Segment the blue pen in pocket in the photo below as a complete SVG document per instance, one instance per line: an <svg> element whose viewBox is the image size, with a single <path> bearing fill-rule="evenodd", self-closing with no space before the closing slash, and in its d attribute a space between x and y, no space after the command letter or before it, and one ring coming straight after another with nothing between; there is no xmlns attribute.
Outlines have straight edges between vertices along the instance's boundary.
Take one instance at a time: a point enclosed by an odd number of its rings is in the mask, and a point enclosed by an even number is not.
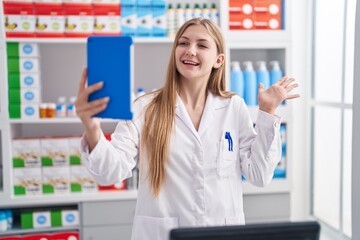
<svg viewBox="0 0 360 240"><path fill-rule="evenodd" d="M230 132L226 132L225 135L225 139L229 140L228 141L228 151L233 151L233 142L231 137Z"/></svg>

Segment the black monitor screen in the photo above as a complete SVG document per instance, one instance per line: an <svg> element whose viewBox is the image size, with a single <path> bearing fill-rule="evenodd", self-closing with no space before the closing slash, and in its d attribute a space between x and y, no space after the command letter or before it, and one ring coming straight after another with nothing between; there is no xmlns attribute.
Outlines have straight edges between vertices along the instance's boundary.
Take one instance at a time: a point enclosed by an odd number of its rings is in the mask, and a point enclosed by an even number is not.
<svg viewBox="0 0 360 240"><path fill-rule="evenodd" d="M272 223L252 224L236 226L205 227L185 228L180 228L171 230L170 235L170 240L319 240L320 232L320 226L318 222L314 221L308 221L304 222L286 222Z"/></svg>

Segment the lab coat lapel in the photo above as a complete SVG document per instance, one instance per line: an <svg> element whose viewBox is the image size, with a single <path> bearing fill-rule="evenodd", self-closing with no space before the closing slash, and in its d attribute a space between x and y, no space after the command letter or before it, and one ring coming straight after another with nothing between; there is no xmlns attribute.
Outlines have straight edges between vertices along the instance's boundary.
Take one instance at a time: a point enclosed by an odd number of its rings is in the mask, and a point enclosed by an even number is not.
<svg viewBox="0 0 360 240"><path fill-rule="evenodd" d="M208 92L208 96L207 97L205 106L201 119L198 133L201 139L202 134L203 134L214 119L215 117L215 116L214 95L210 92Z"/></svg>
<svg viewBox="0 0 360 240"><path fill-rule="evenodd" d="M178 94L177 95L177 99L175 113L178 117L182 120L189 130L194 136L198 141L201 145L201 141L199 135L194 126L186 109L186 108Z"/></svg>

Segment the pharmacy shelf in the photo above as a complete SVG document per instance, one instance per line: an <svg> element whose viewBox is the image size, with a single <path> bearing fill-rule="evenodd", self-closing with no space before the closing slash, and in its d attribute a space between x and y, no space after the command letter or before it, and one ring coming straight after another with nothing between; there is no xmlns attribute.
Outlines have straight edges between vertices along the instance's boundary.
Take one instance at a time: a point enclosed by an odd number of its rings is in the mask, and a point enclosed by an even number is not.
<svg viewBox="0 0 360 240"><path fill-rule="evenodd" d="M32 229L26 229L16 228L2 232L0 232L0 237L3 236L11 236L16 235L31 234L42 233L47 232L45 233L54 232L67 232L78 231L80 230L80 226L73 226L71 227L52 227L48 228Z"/></svg>
<svg viewBox="0 0 360 240"><path fill-rule="evenodd" d="M70 123L68 124L77 123L81 123L80 119L78 118L45 118L43 119L13 119L9 120L10 124L55 124ZM100 119L101 123L116 123L120 120L110 119Z"/></svg>
<svg viewBox="0 0 360 240"><path fill-rule="evenodd" d="M123 200L135 200L137 197L137 190L126 190L124 191L108 191L92 193L79 193L75 194L75 193L59 195L55 195L47 196L49 195L29 196L14 196L9 199L1 198L0 203L0 207L11 207L28 205L30 202L32 206L36 205L64 204L72 203L76 204L80 202L96 202L100 201Z"/></svg>
<svg viewBox="0 0 360 240"><path fill-rule="evenodd" d="M54 43L52 44L67 43L72 44L76 43L83 44L87 42L87 38L6 38L6 42L12 42L29 43L27 42L36 43L45 43L49 44ZM134 43L157 43L161 44L166 43L172 43L174 39L170 38L150 38L152 37L145 38L141 38L133 37Z"/></svg>
<svg viewBox="0 0 360 240"><path fill-rule="evenodd" d="M258 194L256 195L265 194L284 193L290 193L291 191L291 185L290 180L285 178L286 179L273 179L270 184L264 187L257 187L245 181L243 183L243 193L246 195L253 195Z"/></svg>

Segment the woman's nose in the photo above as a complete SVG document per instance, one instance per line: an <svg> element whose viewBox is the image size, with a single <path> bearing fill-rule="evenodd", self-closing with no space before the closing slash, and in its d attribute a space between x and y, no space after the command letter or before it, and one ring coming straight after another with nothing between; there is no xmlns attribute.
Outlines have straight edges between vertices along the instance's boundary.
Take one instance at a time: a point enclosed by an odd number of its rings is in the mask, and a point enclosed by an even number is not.
<svg viewBox="0 0 360 240"><path fill-rule="evenodd" d="M194 48L193 47L189 47L186 52L186 55L191 56L196 56L196 52Z"/></svg>

